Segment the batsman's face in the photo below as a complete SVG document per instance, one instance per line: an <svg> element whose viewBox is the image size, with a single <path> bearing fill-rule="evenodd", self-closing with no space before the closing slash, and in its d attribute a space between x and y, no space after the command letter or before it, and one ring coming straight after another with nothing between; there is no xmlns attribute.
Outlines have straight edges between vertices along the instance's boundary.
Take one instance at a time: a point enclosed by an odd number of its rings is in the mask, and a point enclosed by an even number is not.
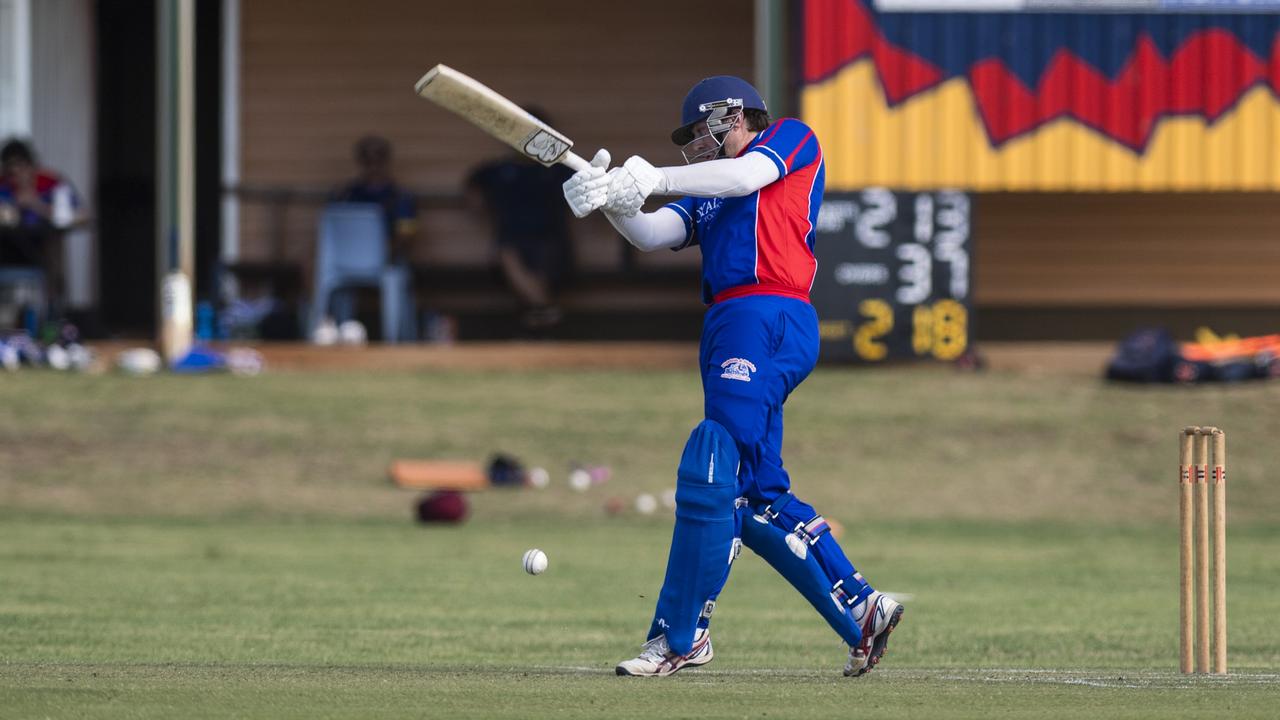
<svg viewBox="0 0 1280 720"><path fill-rule="evenodd" d="M755 134L748 130L744 122L738 122L725 136L723 141L724 153L724 157L736 157L749 143Z"/></svg>
<svg viewBox="0 0 1280 720"><path fill-rule="evenodd" d="M694 125L692 131L694 139L682 148L686 161L691 164L717 158L721 145L709 130L706 122L702 121Z"/></svg>
<svg viewBox="0 0 1280 720"><path fill-rule="evenodd" d="M682 148L686 161L690 164L718 158L735 157L745 148L755 134L747 129L741 111L732 111L718 118L713 115L708 121L700 121L691 128L695 139Z"/></svg>

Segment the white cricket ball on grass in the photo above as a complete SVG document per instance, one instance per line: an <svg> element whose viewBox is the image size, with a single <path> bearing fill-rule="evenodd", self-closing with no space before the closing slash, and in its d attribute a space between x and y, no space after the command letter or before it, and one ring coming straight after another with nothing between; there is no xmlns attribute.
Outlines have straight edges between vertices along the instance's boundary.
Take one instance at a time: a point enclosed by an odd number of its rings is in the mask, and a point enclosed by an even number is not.
<svg viewBox="0 0 1280 720"><path fill-rule="evenodd" d="M571 471L569 478L569 484L572 489L579 492L584 492L590 488L592 484L591 476L589 472L584 469L578 468Z"/></svg>
<svg viewBox="0 0 1280 720"><path fill-rule="evenodd" d="M667 509L674 510L676 506L676 490L672 488L663 491L661 498L662 505Z"/></svg>
<svg viewBox="0 0 1280 720"><path fill-rule="evenodd" d="M649 515L655 512L658 506L658 500L651 494L647 493L643 493L636 498L635 503L635 508L640 514Z"/></svg>
<svg viewBox="0 0 1280 720"><path fill-rule="evenodd" d="M549 485L550 479L548 471L541 467L533 467L528 473L526 477L528 485L537 489L544 489Z"/></svg>
<svg viewBox="0 0 1280 720"><path fill-rule="evenodd" d="M120 353L117 358L118 367L127 374L135 376L144 376L153 374L159 370L162 364L162 360L157 352L149 348L133 348Z"/></svg>
<svg viewBox="0 0 1280 720"><path fill-rule="evenodd" d="M534 548L526 551L523 556L522 563L524 571L532 575L538 575L544 572L548 566L548 559L546 555L542 550Z"/></svg>

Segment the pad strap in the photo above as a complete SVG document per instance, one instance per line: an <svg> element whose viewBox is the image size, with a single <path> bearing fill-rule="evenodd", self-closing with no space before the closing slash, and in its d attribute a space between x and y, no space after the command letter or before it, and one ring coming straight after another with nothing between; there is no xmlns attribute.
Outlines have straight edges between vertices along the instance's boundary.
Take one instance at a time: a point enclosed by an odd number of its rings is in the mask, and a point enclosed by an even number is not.
<svg viewBox="0 0 1280 720"><path fill-rule="evenodd" d="M821 536L830 531L830 526L821 515L817 515L806 523L798 523L793 530L794 533L811 546L817 543Z"/></svg>
<svg viewBox="0 0 1280 720"><path fill-rule="evenodd" d="M822 535L830 531L830 527L826 520L820 515L816 515L808 521L797 523L791 530L797 537L810 546L815 545ZM786 492L755 513L769 522L775 521L795 497L792 493ZM745 498L738 498L734 507L740 508L751 503Z"/></svg>
<svg viewBox="0 0 1280 720"><path fill-rule="evenodd" d="M704 605L702 612L700 613L699 620L704 621L709 621L714 611L716 604L715 600L708 600Z"/></svg>
<svg viewBox="0 0 1280 720"><path fill-rule="evenodd" d="M863 600L869 593L869 589L860 573L855 572L854 575L836 582L832 588L831 595L833 599L851 608ZM854 583L866 589L851 593L844 587L846 580L853 580Z"/></svg>
<svg viewBox="0 0 1280 720"><path fill-rule="evenodd" d="M756 513L769 521L773 521L795 497L792 493L787 492L777 498Z"/></svg>

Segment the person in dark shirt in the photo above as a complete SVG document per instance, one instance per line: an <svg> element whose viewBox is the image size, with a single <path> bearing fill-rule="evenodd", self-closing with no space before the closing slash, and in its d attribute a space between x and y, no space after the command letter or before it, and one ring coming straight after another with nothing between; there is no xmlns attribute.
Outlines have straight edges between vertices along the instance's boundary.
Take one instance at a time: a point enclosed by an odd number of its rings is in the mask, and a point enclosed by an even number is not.
<svg viewBox="0 0 1280 720"><path fill-rule="evenodd" d="M413 293L409 264L412 254L412 245L418 233L416 198L397 184L392 173L392 147L387 139L374 135L368 135L358 140L354 147L354 156L359 175L333 192L330 198L331 202L374 203L383 208L386 230L388 264L400 268L410 278L408 292L411 298ZM329 309L331 317L338 322L353 319L356 313L354 293L348 289L339 289L331 295ZM407 318L401 330L405 337L413 337L412 318Z"/></svg>
<svg viewBox="0 0 1280 720"><path fill-rule="evenodd" d="M482 211L490 223L496 248L497 267L505 282L520 301L524 309L522 320L526 330L539 331L556 324L562 319L556 298L573 276L574 260L568 210L563 202L561 186L573 173L561 165L546 167L517 154L507 157L484 164L472 171L466 182L468 201L473 208ZM532 114L547 123L546 115L537 108L525 108Z"/></svg>
<svg viewBox="0 0 1280 720"><path fill-rule="evenodd" d="M356 178L334 191L330 199L335 202L353 202L374 203L382 206L385 218L388 242L388 256L392 265L408 262L412 243L417 233L417 214L415 197L398 186L391 172L392 149L388 139L371 135L362 138L355 144L354 155L359 171Z"/></svg>

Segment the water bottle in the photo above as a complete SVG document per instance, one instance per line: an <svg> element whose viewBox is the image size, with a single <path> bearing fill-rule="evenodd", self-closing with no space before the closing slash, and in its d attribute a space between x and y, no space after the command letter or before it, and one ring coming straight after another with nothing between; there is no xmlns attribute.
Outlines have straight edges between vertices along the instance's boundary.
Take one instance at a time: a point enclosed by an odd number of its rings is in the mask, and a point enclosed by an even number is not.
<svg viewBox="0 0 1280 720"><path fill-rule="evenodd" d="M22 326L29 337L36 338L39 328L39 317L36 308L29 304L24 307L22 316L23 318Z"/></svg>
<svg viewBox="0 0 1280 720"><path fill-rule="evenodd" d="M74 212L71 187L65 183L61 183L53 190L51 218L52 224L59 228L68 228L74 220Z"/></svg>
<svg viewBox="0 0 1280 720"><path fill-rule="evenodd" d="M197 303L196 312L196 336L199 340L208 341L215 339L215 311L212 303L205 301Z"/></svg>

